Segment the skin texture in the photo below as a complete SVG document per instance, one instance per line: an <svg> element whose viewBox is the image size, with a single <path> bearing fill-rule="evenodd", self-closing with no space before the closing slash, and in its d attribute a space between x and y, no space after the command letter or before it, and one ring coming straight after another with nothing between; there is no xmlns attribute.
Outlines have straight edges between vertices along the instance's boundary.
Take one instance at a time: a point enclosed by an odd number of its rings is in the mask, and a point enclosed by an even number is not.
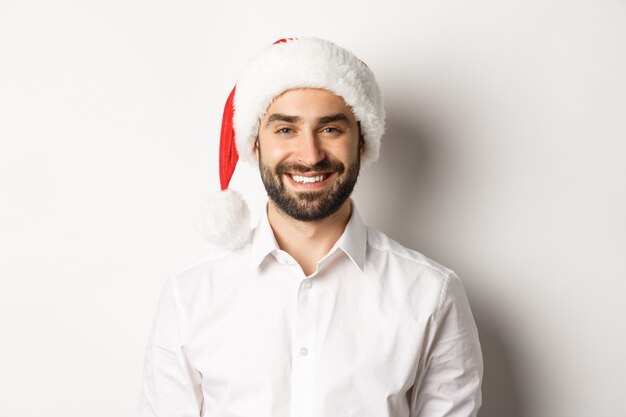
<svg viewBox="0 0 626 417"><path fill-rule="evenodd" d="M270 198L268 206L268 217L279 246L293 257L300 265L306 275L314 273L317 263L330 249L343 232L351 214L351 204L349 198L357 179L360 167L360 158L364 149L358 124L352 112L343 99L326 90L309 88L289 90L276 97L261 120L255 154L258 159L262 179ZM322 175L323 181L302 184L294 180L293 175L310 178Z"/></svg>

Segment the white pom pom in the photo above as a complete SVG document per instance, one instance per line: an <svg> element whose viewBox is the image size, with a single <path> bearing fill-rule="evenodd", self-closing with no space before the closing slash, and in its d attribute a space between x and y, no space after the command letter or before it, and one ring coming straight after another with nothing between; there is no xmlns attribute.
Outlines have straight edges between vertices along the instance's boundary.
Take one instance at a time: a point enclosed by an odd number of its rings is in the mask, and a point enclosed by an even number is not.
<svg viewBox="0 0 626 417"><path fill-rule="evenodd" d="M238 192L228 189L213 194L205 201L196 221L196 226L199 233L213 246L226 249L234 249L242 247L250 238L250 214L246 203Z"/></svg>

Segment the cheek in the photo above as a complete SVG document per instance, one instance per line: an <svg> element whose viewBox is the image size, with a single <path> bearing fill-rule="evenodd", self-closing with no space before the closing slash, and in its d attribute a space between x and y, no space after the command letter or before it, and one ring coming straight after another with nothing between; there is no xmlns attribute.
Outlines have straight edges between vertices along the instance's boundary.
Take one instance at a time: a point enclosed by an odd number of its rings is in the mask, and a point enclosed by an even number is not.
<svg viewBox="0 0 626 417"><path fill-rule="evenodd" d="M362 151L360 151L355 147L349 146L351 147L344 147L336 150L332 153L332 157L341 161L347 164L352 164L356 162L359 158L359 152L362 156Z"/></svg>
<svg viewBox="0 0 626 417"><path fill-rule="evenodd" d="M288 157L290 153L288 149L284 149L280 147L276 146L269 146L266 144L260 146L260 150L256 149L254 150L258 160L260 154L261 162L266 165L270 165L272 166L284 160Z"/></svg>
<svg viewBox="0 0 626 417"><path fill-rule="evenodd" d="M358 156L361 151L362 154L363 148L359 142L359 138L355 136L347 137L337 141L330 141L326 143L326 148L334 157L339 158L346 161L351 160L355 160Z"/></svg>

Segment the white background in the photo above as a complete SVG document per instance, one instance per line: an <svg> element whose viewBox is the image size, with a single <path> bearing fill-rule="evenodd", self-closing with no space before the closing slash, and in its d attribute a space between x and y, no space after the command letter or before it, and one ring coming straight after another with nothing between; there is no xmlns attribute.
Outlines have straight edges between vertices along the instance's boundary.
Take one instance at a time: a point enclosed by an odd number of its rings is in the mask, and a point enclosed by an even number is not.
<svg viewBox="0 0 626 417"><path fill-rule="evenodd" d="M139 394L144 349L159 293L166 277L207 251L192 222L204 199L218 187L217 152L223 105L245 63L263 47L282 37L317 35L351 49L375 71L385 96L388 120L380 161L362 174L354 197L366 222L456 271L464 281L478 325L485 358L484 404L481 417L626 417L624 393L626 386L626 3L622 1L421 1L415 2L315 1L211 2L189 1L0 1L0 416L118 417L134 415ZM265 195L254 169L239 166L231 185L245 194L254 210L261 206Z"/></svg>

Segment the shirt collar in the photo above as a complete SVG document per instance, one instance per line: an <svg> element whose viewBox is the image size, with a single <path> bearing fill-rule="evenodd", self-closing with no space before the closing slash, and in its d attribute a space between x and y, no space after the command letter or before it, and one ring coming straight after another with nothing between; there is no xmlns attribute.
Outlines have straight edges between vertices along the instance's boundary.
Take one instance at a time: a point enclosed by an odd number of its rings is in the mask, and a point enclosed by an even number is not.
<svg viewBox="0 0 626 417"><path fill-rule="evenodd" d="M265 258L268 255L274 251L279 249L279 247L269 223L267 212L267 204L266 204L259 220L258 224L253 233L252 242L252 258L254 267L258 267Z"/></svg>
<svg viewBox="0 0 626 417"><path fill-rule="evenodd" d="M364 268L366 248L367 238L367 229L363 222L353 200L351 198L352 210L351 216L343 233L329 253L333 253L336 247L342 249L357 267L363 272Z"/></svg>
<svg viewBox="0 0 626 417"><path fill-rule="evenodd" d="M324 259L336 251L337 248L341 249L362 272L364 271L365 255L366 251L367 229L363 222L356 208L354 201L350 199L352 206L352 213L347 225L343 233ZM266 205L261 217L256 228L253 233L252 242L252 258L255 267L258 267L269 254L280 249L276 240L269 222Z"/></svg>

